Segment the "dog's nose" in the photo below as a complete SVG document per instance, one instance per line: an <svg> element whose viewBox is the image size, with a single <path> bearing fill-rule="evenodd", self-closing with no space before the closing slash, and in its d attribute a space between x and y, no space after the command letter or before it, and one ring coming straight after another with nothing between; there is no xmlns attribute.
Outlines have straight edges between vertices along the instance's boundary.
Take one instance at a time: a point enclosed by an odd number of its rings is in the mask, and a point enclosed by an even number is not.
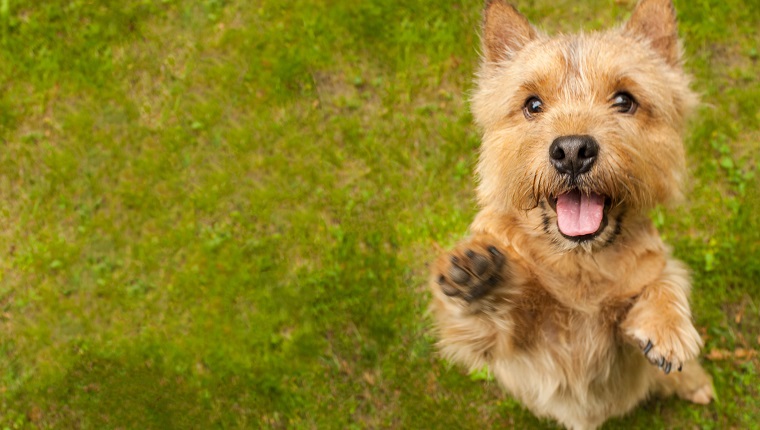
<svg viewBox="0 0 760 430"><path fill-rule="evenodd" d="M593 137L586 135L570 135L556 138L551 145L549 151L551 161L556 170L564 174L568 174L574 177L590 170L596 159L599 151L599 146Z"/></svg>

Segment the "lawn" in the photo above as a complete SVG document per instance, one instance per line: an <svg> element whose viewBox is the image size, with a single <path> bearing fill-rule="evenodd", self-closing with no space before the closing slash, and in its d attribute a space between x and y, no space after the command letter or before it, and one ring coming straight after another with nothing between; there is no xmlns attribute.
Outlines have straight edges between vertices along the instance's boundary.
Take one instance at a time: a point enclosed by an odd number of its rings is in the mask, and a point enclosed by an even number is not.
<svg viewBox="0 0 760 430"><path fill-rule="evenodd" d="M427 263L463 236L475 212L472 171L480 139L467 104L477 60L481 1L383 0L360 2L339 0L49 1L0 0L0 350L0 429L291 428L295 429L396 428L412 429L557 428L550 422L538 420L505 395L486 373L469 374L437 356L426 310ZM687 198L681 207L655 210L651 215L678 256L693 268L695 321L706 342L703 363L714 376L719 400L704 408L673 399L650 401L629 416L608 422L604 429L633 428L760 429L760 149L760 9L755 0L677 0L688 70L704 103L690 123L687 144L691 178ZM524 0L516 3L531 20L551 32L603 28L630 15L635 0Z"/></svg>

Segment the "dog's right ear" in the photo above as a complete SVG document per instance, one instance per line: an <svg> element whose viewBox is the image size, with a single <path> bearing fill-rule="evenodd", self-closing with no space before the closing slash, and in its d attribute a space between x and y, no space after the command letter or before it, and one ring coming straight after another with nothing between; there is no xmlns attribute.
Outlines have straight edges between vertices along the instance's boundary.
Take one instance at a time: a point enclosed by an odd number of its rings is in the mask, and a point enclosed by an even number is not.
<svg viewBox="0 0 760 430"><path fill-rule="evenodd" d="M517 11L515 7L509 4L504 0L486 0L486 4L484 14L482 43L485 62L494 63L509 59L526 44L537 37L537 33L526 18Z"/></svg>

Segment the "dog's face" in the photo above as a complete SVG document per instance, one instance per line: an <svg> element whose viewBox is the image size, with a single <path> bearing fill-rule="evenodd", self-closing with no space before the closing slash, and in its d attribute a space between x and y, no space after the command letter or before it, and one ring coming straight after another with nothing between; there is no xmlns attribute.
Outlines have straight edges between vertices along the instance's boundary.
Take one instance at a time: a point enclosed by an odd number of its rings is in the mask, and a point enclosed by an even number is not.
<svg viewBox="0 0 760 430"><path fill-rule="evenodd" d="M514 9L499 0L487 4L484 28L484 58L473 99L473 113L485 132L478 169L479 178L478 195L481 205L504 211L539 211L540 228L557 242L569 246L610 243L621 232L627 214L643 212L678 197L685 167L681 133L686 114L697 101L681 68L674 14L667 1L644 0L624 27L598 33L562 36L551 38L541 35Z"/></svg>

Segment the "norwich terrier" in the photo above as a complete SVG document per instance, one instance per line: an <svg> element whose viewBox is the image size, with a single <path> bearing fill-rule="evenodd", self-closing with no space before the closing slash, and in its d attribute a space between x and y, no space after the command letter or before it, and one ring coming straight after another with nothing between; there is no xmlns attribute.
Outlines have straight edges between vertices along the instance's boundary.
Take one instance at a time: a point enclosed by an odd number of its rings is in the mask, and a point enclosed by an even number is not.
<svg viewBox="0 0 760 430"><path fill-rule="evenodd" d="M549 37L536 29L505 0L490 0L485 6L482 39L483 57L472 102L474 117L484 134L477 171L479 212L470 228L471 235L438 259L432 269L433 313L443 355L474 370L487 366L497 380L537 416L552 417L570 429L594 429L611 417L625 414L650 395L674 393L695 403L708 404L714 396L711 379L695 360L703 343L694 326L688 300L691 286L687 267L672 257L647 214L657 205L677 201L686 171L682 139L685 117L698 101L682 68L675 13L670 0L641 0L626 24L608 31Z"/></svg>

